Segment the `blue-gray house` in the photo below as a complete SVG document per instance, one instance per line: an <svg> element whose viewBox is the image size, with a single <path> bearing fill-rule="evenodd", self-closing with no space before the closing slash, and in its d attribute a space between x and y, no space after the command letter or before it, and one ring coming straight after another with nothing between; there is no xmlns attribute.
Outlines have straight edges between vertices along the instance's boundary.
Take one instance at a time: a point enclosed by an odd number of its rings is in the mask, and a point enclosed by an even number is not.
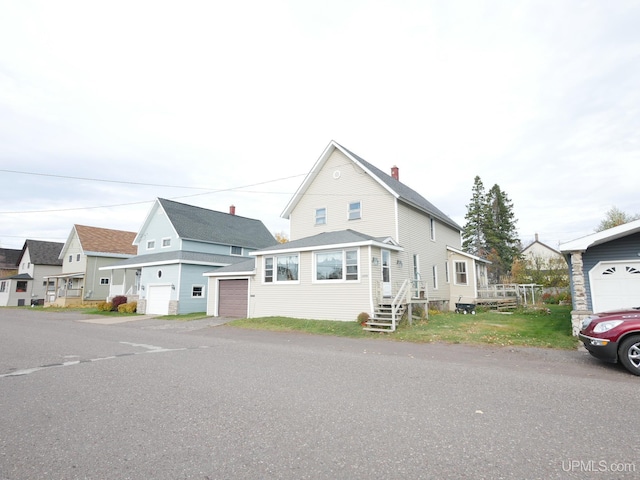
<svg viewBox="0 0 640 480"><path fill-rule="evenodd" d="M594 313L627 308L640 307L640 219L561 244L559 248L567 260L569 267L573 305L572 316L573 334L577 335L582 320Z"/></svg>
<svg viewBox="0 0 640 480"><path fill-rule="evenodd" d="M229 214L158 198L150 210L133 243L137 246L137 255L114 265L101 268L105 270L136 270L135 281L132 285L111 283L110 297L117 295L126 295L130 301L138 300L138 313L169 315L206 311L207 283L203 273L246 260L250 252L277 244L276 240L261 221L235 215L235 207L231 206ZM112 275L112 278L127 278L127 275Z"/></svg>

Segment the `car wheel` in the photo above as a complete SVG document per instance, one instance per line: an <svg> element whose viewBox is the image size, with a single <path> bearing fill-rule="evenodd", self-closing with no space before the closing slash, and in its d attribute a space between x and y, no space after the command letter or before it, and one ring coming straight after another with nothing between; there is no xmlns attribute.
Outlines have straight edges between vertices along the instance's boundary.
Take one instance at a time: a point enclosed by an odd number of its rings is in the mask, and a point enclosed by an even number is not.
<svg viewBox="0 0 640 480"><path fill-rule="evenodd" d="M640 336L636 335L625 339L620 345L618 355L619 353L619 360L628 371L635 375L640 376Z"/></svg>

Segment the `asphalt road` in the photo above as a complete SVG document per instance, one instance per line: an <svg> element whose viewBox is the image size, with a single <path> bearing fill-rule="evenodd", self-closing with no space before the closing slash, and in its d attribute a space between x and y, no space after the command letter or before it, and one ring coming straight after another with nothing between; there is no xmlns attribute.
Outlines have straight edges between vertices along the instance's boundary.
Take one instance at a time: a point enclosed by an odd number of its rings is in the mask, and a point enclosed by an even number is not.
<svg viewBox="0 0 640 480"><path fill-rule="evenodd" d="M584 352L430 344L420 345L384 340L364 340L244 330L216 324L213 318L189 323L144 319L115 324L102 324L105 318L17 309L0 309L0 479L489 479L640 478L640 439L638 399L640 380L617 366L600 363Z"/></svg>

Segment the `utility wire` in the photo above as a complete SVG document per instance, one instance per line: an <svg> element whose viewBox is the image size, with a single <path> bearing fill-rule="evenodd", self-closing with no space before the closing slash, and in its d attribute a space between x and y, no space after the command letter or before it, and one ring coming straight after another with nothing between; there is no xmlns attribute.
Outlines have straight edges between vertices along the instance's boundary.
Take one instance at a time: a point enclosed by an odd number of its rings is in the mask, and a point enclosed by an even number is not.
<svg viewBox="0 0 640 480"><path fill-rule="evenodd" d="M1 172L37 176L50 177L57 178L99 182L110 183L124 184L144 186L149 186L173 188L205 190L209 190L209 187L202 187L186 186L163 184L158 184L138 182L119 180L113 180L93 178L62 175L44 173L28 172L4 169L0 169ZM298 177L306 174L299 174L294 176L273 180L246 186L246 187L257 185ZM234 189L246 188L244 187L235 187ZM219 190L223 192L227 190Z"/></svg>
<svg viewBox="0 0 640 480"><path fill-rule="evenodd" d="M69 211L88 210L93 209L110 208L143 204L152 202L155 200L146 200L142 201L118 204L86 207L80 207L61 209L35 210L29 211L14 211L0 212L0 214L19 214L42 213L49 213ZM307 174L298 174L290 176L251 184L237 187L233 187L224 189L212 190L205 192L189 195L169 198L172 200L231 191L267 184L290 179L306 175ZM102 181L114 183L133 183L135 182L122 182L109 180L91 179L85 179L78 177L74 177L51 175L45 174L48 176L97 181ZM157 185L137 183L139 185L162 186L164 185ZM199 187L177 187L180 188L201 188ZM17 172L20 173L27 173L25 172ZM32 174L35 175L42 175L40 174ZM163 186L173 187L168 185ZM0 170L1 171L8 171L6 170Z"/></svg>

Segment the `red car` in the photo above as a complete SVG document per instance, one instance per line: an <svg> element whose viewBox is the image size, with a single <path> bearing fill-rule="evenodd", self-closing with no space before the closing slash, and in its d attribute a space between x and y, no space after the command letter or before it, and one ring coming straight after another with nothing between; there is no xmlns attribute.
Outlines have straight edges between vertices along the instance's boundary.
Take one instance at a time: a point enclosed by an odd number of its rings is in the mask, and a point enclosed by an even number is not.
<svg viewBox="0 0 640 480"><path fill-rule="evenodd" d="M600 313L588 317L582 323L579 338L583 343L586 349L595 357L602 360L615 363L619 361L632 374L640 376L640 306L632 309Z"/></svg>

